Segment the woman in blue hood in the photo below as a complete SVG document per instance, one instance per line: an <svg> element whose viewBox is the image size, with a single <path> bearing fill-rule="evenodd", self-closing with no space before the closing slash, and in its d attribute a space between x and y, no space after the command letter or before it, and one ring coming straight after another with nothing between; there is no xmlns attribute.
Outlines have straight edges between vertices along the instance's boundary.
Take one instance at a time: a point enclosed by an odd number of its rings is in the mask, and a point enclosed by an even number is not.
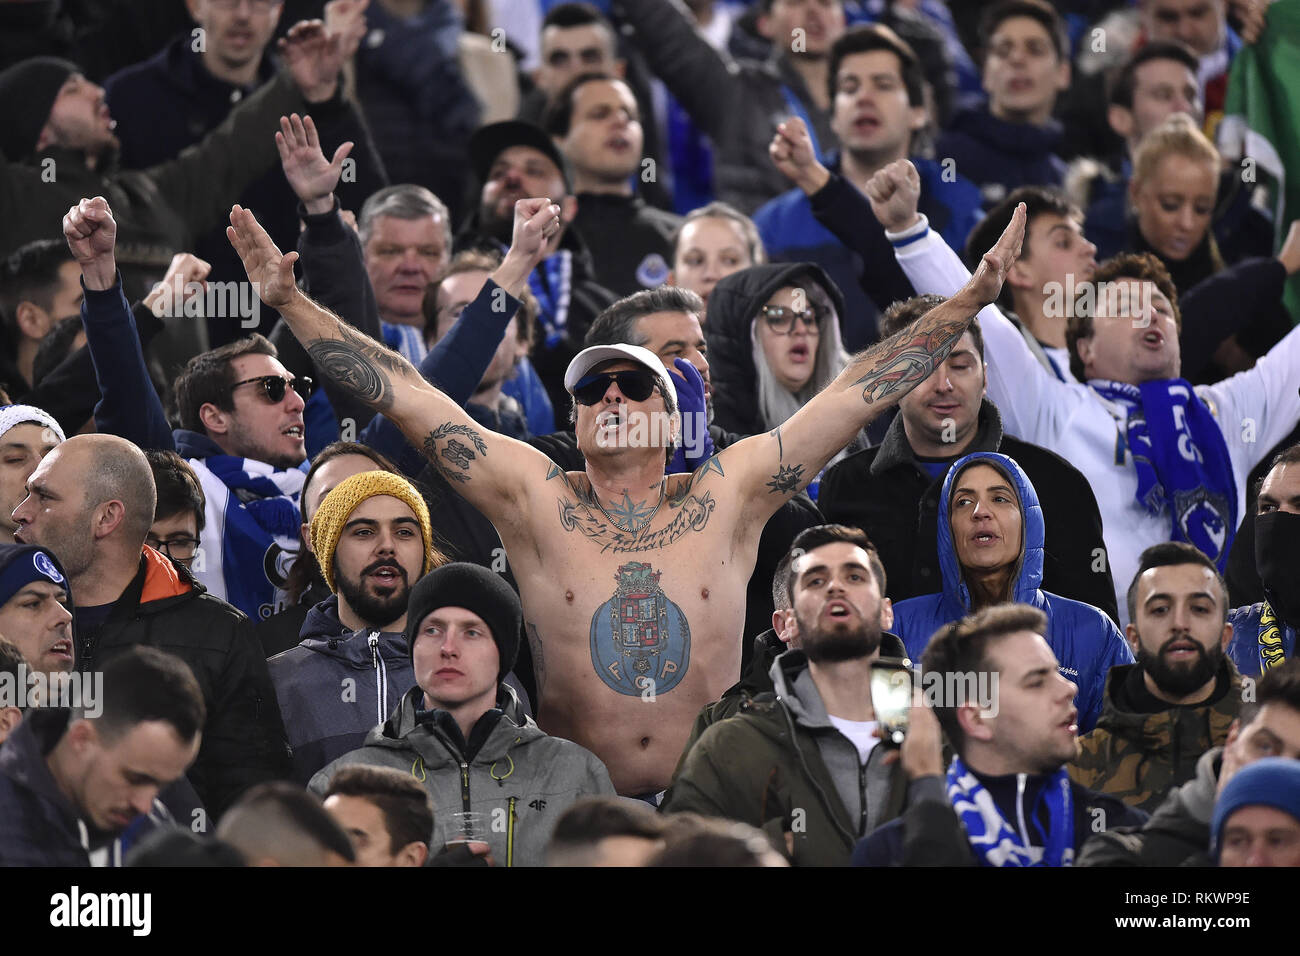
<svg viewBox="0 0 1300 956"><path fill-rule="evenodd" d="M1048 633L1044 635L1055 653L1062 673L1078 686L1075 702L1079 712L1079 734L1090 731L1101 713L1106 675L1111 667L1134 662L1131 651L1113 622L1100 609L1041 590L1045 525L1035 489L1016 461L1004 455L984 451L959 458L949 472L940 496L949 519L938 523L938 550L943 592L905 600L895 605L895 632L904 640L910 659L919 660L931 636L944 625L990 605L1014 601L1041 609L1048 617Z"/></svg>

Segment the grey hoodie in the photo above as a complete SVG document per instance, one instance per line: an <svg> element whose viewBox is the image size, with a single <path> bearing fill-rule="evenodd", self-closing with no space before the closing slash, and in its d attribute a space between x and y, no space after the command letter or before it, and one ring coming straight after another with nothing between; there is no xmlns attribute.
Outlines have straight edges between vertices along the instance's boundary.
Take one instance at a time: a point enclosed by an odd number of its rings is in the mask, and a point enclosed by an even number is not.
<svg viewBox="0 0 1300 956"><path fill-rule="evenodd" d="M354 763L392 767L411 774L425 785L433 800L435 813L435 844L446 841L450 813L470 810L484 814L488 831L484 837L498 866L540 866L555 822L568 807L581 797L616 793L604 764L594 755L573 742L544 734L525 713L512 687L502 683L498 699L502 714L471 762L466 760L457 744L433 722L416 722L416 706L422 704L423 691L417 686L406 693L387 722L368 733L363 746L333 761L310 780L309 790L323 797L337 769Z"/></svg>
<svg viewBox="0 0 1300 956"><path fill-rule="evenodd" d="M773 662L770 672L777 696L785 705L796 724L811 731L821 757L835 784L836 790L860 838L886 820L892 784L891 768L882 762L888 748L878 745L870 751L866 765L861 765L856 746L831 723L822 699L803 655L792 655L787 652ZM901 642L890 633L882 636L881 655L888 657L905 657ZM866 809L862 809L864 793Z"/></svg>

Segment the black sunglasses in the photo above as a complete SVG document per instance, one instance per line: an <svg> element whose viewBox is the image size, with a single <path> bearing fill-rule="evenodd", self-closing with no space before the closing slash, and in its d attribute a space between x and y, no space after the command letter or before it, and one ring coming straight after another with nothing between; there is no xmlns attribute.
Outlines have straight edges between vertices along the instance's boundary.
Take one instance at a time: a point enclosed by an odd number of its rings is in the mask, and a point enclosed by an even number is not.
<svg viewBox="0 0 1300 956"><path fill-rule="evenodd" d="M311 377L301 376L291 380L275 375L266 375L243 380L230 385L227 390L231 392L244 385L254 383L260 383L263 388L263 393L268 402L272 404L278 404L284 399L287 387L291 385L301 398L305 401L311 396L314 386Z"/></svg>
<svg viewBox="0 0 1300 956"><path fill-rule="evenodd" d="M825 318L826 311L823 307L813 304L811 309L799 311L783 306L764 305L761 312L771 331L781 334L792 333L796 320L800 320L810 330L819 330Z"/></svg>
<svg viewBox="0 0 1300 956"><path fill-rule="evenodd" d="M596 405L603 399L611 382L617 382L620 390L629 400L639 402L648 399L658 383L657 378L650 371L643 369L629 369L610 372L595 373L585 376L575 385L573 394L579 403L586 406Z"/></svg>

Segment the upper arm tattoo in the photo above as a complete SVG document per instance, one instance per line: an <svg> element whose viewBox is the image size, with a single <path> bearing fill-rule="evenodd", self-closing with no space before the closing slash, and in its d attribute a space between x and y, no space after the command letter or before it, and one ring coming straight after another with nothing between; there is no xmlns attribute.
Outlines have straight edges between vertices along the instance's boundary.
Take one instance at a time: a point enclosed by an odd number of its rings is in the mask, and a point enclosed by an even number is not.
<svg viewBox="0 0 1300 956"><path fill-rule="evenodd" d="M781 436L781 425L769 434L778 441L778 471L772 475L767 484L770 494L794 494L806 483L803 477L806 465L802 464L787 465L783 463L784 457L783 442Z"/></svg>
<svg viewBox="0 0 1300 956"><path fill-rule="evenodd" d="M470 480L469 467L477 457L487 457L487 447L480 433L475 429L467 425L452 423L443 423L427 435L423 444L423 452L438 472L447 480L462 483ZM462 436L468 444L452 436Z"/></svg>

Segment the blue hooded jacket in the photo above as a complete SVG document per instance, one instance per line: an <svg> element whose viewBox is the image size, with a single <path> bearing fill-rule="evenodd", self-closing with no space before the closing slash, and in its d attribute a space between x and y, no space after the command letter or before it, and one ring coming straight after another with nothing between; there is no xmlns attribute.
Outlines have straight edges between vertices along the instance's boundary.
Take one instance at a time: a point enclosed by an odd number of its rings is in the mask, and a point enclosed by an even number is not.
<svg viewBox="0 0 1300 956"><path fill-rule="evenodd" d="M1025 548L1015 582L1013 601L1036 607L1048 616L1046 639L1057 658L1061 673L1079 687L1075 698L1080 736L1093 728L1102 711L1105 680L1111 667L1135 662L1131 650L1112 621L1098 608L1041 590L1045 531L1044 519L1035 489L1017 463L1007 456L987 451L961 457L950 469L941 491L942 514L949 513L954 478L971 462L984 461L1008 477L1020 499ZM919 660L931 636L941 627L971 613L971 597L959 564L948 520L938 521L938 553L943 585L942 593L921 596L896 603L894 631L904 640L910 659Z"/></svg>
<svg viewBox="0 0 1300 956"><path fill-rule="evenodd" d="M301 632L301 643L267 661L293 754L293 776L304 785L326 764L361 746L370 730L386 721L397 701L417 683L405 635L371 628L349 633L339 619L337 595L332 595L309 611Z"/></svg>

